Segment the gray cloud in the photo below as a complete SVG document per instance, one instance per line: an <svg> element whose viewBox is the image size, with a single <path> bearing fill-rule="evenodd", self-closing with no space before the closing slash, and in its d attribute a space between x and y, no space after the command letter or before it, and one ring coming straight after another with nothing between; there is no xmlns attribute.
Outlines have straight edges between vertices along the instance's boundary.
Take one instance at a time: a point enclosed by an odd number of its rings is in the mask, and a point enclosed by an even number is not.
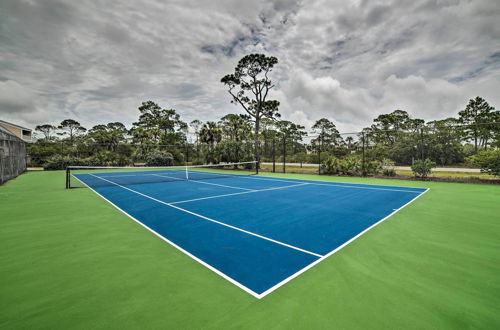
<svg viewBox="0 0 500 330"><path fill-rule="evenodd" d="M137 119L139 103L152 99L162 106L176 108L187 122L193 119L214 120L227 113L242 111L232 104L219 79L225 74L231 72L240 57L251 52L261 52L278 57L279 63L272 75L277 84L272 96L280 100L283 117L309 126L321 117L331 118L344 130L358 129L370 123L376 115L403 108L415 116L430 120L453 115L464 106L469 98L481 95L496 107L500 102L500 47L499 2L486 0L470 1L334 1L326 0L304 1L180 1L57 1L5 0L0 5L0 118L31 126L44 122L58 122L70 116L89 126L110 121L122 121L128 125Z"/></svg>

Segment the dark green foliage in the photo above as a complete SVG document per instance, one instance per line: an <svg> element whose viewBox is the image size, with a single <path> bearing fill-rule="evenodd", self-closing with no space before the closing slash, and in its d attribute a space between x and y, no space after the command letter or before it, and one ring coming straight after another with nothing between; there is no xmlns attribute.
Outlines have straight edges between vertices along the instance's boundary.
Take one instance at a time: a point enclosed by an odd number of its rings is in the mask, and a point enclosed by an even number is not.
<svg viewBox="0 0 500 330"><path fill-rule="evenodd" d="M215 151L216 154L220 155L220 162L228 162L232 163L236 162L240 162L244 159L248 159L248 156L245 144L243 142L229 141L224 142L220 143L216 146Z"/></svg>
<svg viewBox="0 0 500 330"><path fill-rule="evenodd" d="M228 88L228 92L232 98L231 103L239 105L254 119L254 144L255 160L260 161L260 148L259 144L260 122L263 118L274 119L279 118L278 108L280 103L276 100L267 100L269 92L274 86L268 75L278 62L278 58L271 56L267 56L263 54L249 54L240 59L232 74L225 75L220 81Z"/></svg>
<svg viewBox="0 0 500 330"><path fill-rule="evenodd" d="M436 166L436 163L427 158L427 159L423 160L419 159L414 161L413 166L412 164L411 169L413 173L416 177L425 178L431 173L432 168Z"/></svg>
<svg viewBox="0 0 500 330"><path fill-rule="evenodd" d="M147 154L146 159L146 165L149 166L170 166L174 165L174 158L172 154L168 152L155 150Z"/></svg>
<svg viewBox="0 0 500 330"><path fill-rule="evenodd" d="M321 170L323 174L333 174L353 176L370 175L374 175L379 174L382 170L382 163L377 161L371 161L365 162L364 167L361 159L357 157L351 157L353 156L341 159L334 157L330 157L323 161L321 165Z"/></svg>
<svg viewBox="0 0 500 330"><path fill-rule="evenodd" d="M58 155L50 156L47 161L43 165L44 170L63 170L70 166L91 166L93 165L89 159L83 159L75 157Z"/></svg>
<svg viewBox="0 0 500 330"><path fill-rule="evenodd" d="M496 131L498 134L498 127L493 125L484 125L489 123L498 122L498 113L494 113L494 107L490 106L484 99L478 96L474 99L471 99L465 109L459 112L459 119L461 123L467 125L463 130L463 132L466 138L474 142L475 150L477 152L479 146L487 147L494 134L492 131Z"/></svg>
<svg viewBox="0 0 500 330"><path fill-rule="evenodd" d="M315 145L322 151L331 151L336 148L345 146L345 142L342 138L334 123L324 117L319 120L311 127L319 136L311 141L311 144Z"/></svg>
<svg viewBox="0 0 500 330"><path fill-rule="evenodd" d="M72 119L66 119L62 121L58 127L58 129L62 130L64 132L60 135L69 135L69 138L70 142L73 142L75 136L82 134L83 134L87 131L86 128L82 127L80 123Z"/></svg>
<svg viewBox="0 0 500 330"><path fill-rule="evenodd" d="M347 175L367 175L382 174L388 176L396 175L394 164L405 165L414 164L417 176L426 177L430 172L425 168L429 163L420 159L427 159L434 164L447 165L463 164L466 158L474 166L481 166L485 172L494 173L494 167L479 154L476 158L476 147L491 149L500 148L500 112L496 111L481 98L471 99L465 111L460 112L460 118L449 118L424 123L422 119L412 118L404 109L377 116L372 125L361 132L340 134L334 122L326 118L320 118L312 127L317 135L309 138L305 127L287 120L277 121L278 113L273 111L272 102L267 105L255 103L252 87L264 88L260 92L273 88L267 75L277 62L263 55L243 57L235 70L235 74L224 77L223 82L228 86L230 94L237 97L232 100L247 108L247 114L226 114L220 120L204 122L193 120L188 127L174 109L164 109L152 101L143 102L139 109L139 119L129 131L121 122L94 125L88 132L75 120L65 119L58 127L48 124L37 126L37 131L43 135L34 143L28 144L29 166L40 166L46 163L46 168L62 168L68 163L95 165L134 165L145 164L152 153L169 153L173 159L167 163L175 165L239 162L245 160L258 160L262 153L262 161L270 162L274 160L281 169L281 163L318 163L324 173ZM477 145L469 143L477 136Z"/></svg>
<svg viewBox="0 0 500 330"><path fill-rule="evenodd" d="M467 158L467 160L476 166L480 167L482 172L483 172L497 176L500 176L500 149L495 150L488 150L482 151L474 155Z"/></svg>
<svg viewBox="0 0 500 330"><path fill-rule="evenodd" d="M396 173L394 165L395 165L394 161L386 158L382 160L381 164L382 170L382 174L386 176L396 176Z"/></svg>

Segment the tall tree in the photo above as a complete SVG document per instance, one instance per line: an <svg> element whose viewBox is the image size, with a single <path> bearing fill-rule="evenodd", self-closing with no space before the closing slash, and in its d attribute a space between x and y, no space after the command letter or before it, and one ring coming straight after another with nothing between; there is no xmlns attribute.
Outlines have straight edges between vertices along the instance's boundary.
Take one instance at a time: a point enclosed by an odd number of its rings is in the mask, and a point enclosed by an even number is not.
<svg viewBox="0 0 500 330"><path fill-rule="evenodd" d="M222 133L220 128L218 127L217 123L211 121L207 121L201 128L200 133L200 141L207 144L212 147L217 143L221 141L222 137Z"/></svg>
<svg viewBox="0 0 500 330"><path fill-rule="evenodd" d="M44 136L45 141L50 141L52 138L53 140L53 134L56 132L57 128L56 126L49 124L41 124L43 125L38 125L35 127L35 131L41 132Z"/></svg>
<svg viewBox="0 0 500 330"><path fill-rule="evenodd" d="M200 120L196 119L192 121L191 121L189 125L194 131L196 138L196 144L198 144L199 138L199 132L202 125L202 123Z"/></svg>
<svg viewBox="0 0 500 330"><path fill-rule="evenodd" d="M278 108L280 103L276 100L267 100L269 92L274 86L268 75L279 61L276 57L268 56L261 54L251 54L245 56L240 60L235 68L234 73L225 76L220 80L224 85L228 87L228 91L232 98L232 103L238 104L253 118L255 123L254 130L254 140L255 158L259 163L260 159L259 136L261 119L265 117L272 119L279 117Z"/></svg>
<svg viewBox="0 0 500 330"><path fill-rule="evenodd" d="M86 128L83 127L78 121L71 119L66 119L62 121L58 127L59 129L64 131L65 133L69 135L69 139L72 144L75 136L82 134L86 132Z"/></svg>
<svg viewBox="0 0 500 330"><path fill-rule="evenodd" d="M291 142L293 148L293 152L296 153L297 148L297 144L302 141L305 136L308 136L304 126L294 123L290 121L279 121L276 125L280 136L284 139L284 144L287 141Z"/></svg>
<svg viewBox="0 0 500 330"><path fill-rule="evenodd" d="M474 141L474 148L476 153L478 150L478 142L481 136L482 135L486 135L485 132L488 128L484 124L488 123L488 120L491 115L490 113L495 109L487 103L483 98L478 96L474 99L470 99L468 104L465 109L459 112L459 119L461 123L467 126L465 129L467 139L470 139Z"/></svg>
<svg viewBox="0 0 500 330"><path fill-rule="evenodd" d="M93 127L89 130L88 136L92 138L95 142L106 147L110 151L114 152L119 144L125 142L126 140L127 129L126 129L125 125L119 122L112 122L105 125L103 124L97 125Z"/></svg>
<svg viewBox="0 0 500 330"><path fill-rule="evenodd" d="M221 118L219 125L222 129L222 131L225 137L233 141L238 142L244 139L248 134L251 129L250 122L250 116L241 114L228 114Z"/></svg>
<svg viewBox="0 0 500 330"><path fill-rule="evenodd" d="M327 151L333 147L343 146L344 142L338 130L337 129L335 124L331 121L325 118L320 118L312 127L313 131L319 136L310 142L314 144L319 142L321 146L321 151Z"/></svg>
<svg viewBox="0 0 500 330"><path fill-rule="evenodd" d="M398 109L388 114L383 114L379 115L375 120L374 118L374 123L371 128L372 130L372 137L377 143L381 143L385 145L392 146L395 144L402 131L408 128L412 125L418 124L422 120L412 121L412 120L407 112L403 110Z"/></svg>
<svg viewBox="0 0 500 330"><path fill-rule="evenodd" d="M173 109L163 109L157 104L151 101L141 103L143 104L138 108L141 114L140 114L138 122L133 123L133 128L130 132L135 136L137 134L142 135L146 132L152 143L161 143L165 144L176 143L183 139L184 134L183 129L187 126L184 122L180 120L180 115ZM138 130L140 128L143 130Z"/></svg>

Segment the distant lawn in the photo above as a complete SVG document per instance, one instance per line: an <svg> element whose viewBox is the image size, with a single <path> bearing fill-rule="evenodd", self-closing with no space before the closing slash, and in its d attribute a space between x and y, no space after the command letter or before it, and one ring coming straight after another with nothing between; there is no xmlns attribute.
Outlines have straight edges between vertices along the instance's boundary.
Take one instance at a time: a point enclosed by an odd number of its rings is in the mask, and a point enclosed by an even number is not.
<svg viewBox="0 0 500 330"><path fill-rule="evenodd" d="M88 189L64 190L64 171L27 173L0 187L0 329L126 329L149 328L160 329L201 328L316 329L320 328L343 329L500 329L500 186L494 185L427 182L305 175L262 173L271 176L357 183L420 187L429 187L429 191L414 202L337 253L261 300L256 299L145 230Z"/></svg>
<svg viewBox="0 0 500 330"><path fill-rule="evenodd" d="M485 179L490 180L499 179L491 175L485 173L469 172L447 171L433 171L430 176L433 177L445 177L468 178L474 178ZM303 167L297 166L286 166L286 171L292 173L302 172L305 173L318 174L318 167L304 166ZM397 175L413 176L412 170L396 170ZM276 163L276 173L283 173L283 168L282 163ZM260 167L268 170L272 170L272 165L265 164Z"/></svg>
<svg viewBox="0 0 500 330"><path fill-rule="evenodd" d="M497 179L498 180L500 178L484 173L470 172L448 171L434 171L428 176L433 177L444 177L467 178L477 178L491 180ZM413 175L412 171L410 170L396 170L396 173L400 175Z"/></svg>

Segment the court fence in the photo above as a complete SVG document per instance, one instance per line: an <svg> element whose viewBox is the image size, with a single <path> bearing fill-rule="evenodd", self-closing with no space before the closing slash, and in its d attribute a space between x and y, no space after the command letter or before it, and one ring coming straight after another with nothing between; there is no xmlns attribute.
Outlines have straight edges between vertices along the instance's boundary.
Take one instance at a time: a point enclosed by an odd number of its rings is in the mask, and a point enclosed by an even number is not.
<svg viewBox="0 0 500 330"><path fill-rule="evenodd" d="M0 130L0 185L26 171L26 162L27 158L26 149L26 143L21 139L9 133L4 130Z"/></svg>

